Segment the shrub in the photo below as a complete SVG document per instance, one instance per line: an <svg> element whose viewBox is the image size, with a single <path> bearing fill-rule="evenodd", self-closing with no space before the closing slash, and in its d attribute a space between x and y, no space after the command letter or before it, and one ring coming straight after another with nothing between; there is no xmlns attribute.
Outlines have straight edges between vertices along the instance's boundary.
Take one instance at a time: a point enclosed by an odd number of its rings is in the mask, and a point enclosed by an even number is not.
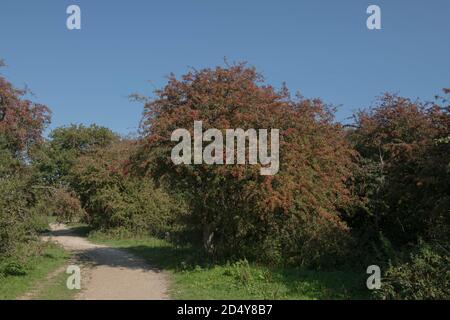
<svg viewBox="0 0 450 320"><path fill-rule="evenodd" d="M46 217L45 212L40 212L35 209L37 194L33 188L33 182L30 178L30 174L29 169L24 168L22 172L0 177L0 260L17 254L18 248L23 245L37 240L37 233L46 227Z"/></svg>
<svg viewBox="0 0 450 320"><path fill-rule="evenodd" d="M385 273L382 283L382 288L376 292L376 297L383 299L398 299L417 300L430 299L435 300L439 299L446 300L450 299L450 253L445 248L432 246L422 243L416 252L412 253L408 261L397 265L391 265Z"/></svg>
<svg viewBox="0 0 450 320"><path fill-rule="evenodd" d="M37 233L46 227L45 212L36 211L36 206L40 193L36 188L36 172L30 164L33 153L43 142L42 133L50 119L50 111L46 106L34 103L24 98L26 91L14 88L6 79L0 76L0 95L2 102L1 110L2 114L0 121L0 267L0 271L9 274L23 274L23 260L32 253L30 248L34 248L37 238Z"/></svg>
<svg viewBox="0 0 450 320"><path fill-rule="evenodd" d="M191 213L184 219L192 241L201 244L210 255L219 258L262 258L277 261L283 256L286 244L297 229L312 230L320 227L301 223L322 224L339 231L338 235L349 232L340 218L340 211L352 200L345 181L352 175L352 151L347 143L341 126L334 123L332 110L318 100L307 100L300 97L292 98L285 87L278 91L265 84L263 78L253 69L242 64L190 72L178 80L173 76L164 88L156 91L156 98L145 104L142 144L132 159L131 165L135 172L168 182L171 189L183 195L191 208ZM202 121L204 129L280 129L280 172L274 176L260 176L260 166L242 165L213 166L203 165L174 165L169 157L175 144L171 140L171 135L174 130L182 128L192 131L194 121ZM302 240L296 241L297 247L289 247L291 254L305 243L312 240L314 231L304 231ZM324 236L321 241L315 241L317 247L333 245Z"/></svg>
<svg viewBox="0 0 450 320"><path fill-rule="evenodd" d="M8 150L15 158L23 158L29 156L33 147L43 142L42 133L50 121L50 110L45 106L40 104L34 103L29 100L22 98L28 91L17 89L3 77L0 75L0 96L2 100L2 112L4 115L0 122L0 149Z"/></svg>
<svg viewBox="0 0 450 320"><path fill-rule="evenodd" d="M375 238L380 231L397 247L417 242L420 237L427 241L438 240L448 244L450 232L450 172L449 168L450 146L446 141L450 130L450 109L444 100L433 103L425 103L387 94L381 98L377 104L369 110L360 112L356 117L356 129L349 133L349 137L362 159L357 181L358 194L365 199L364 204L357 209L347 221L354 227L364 233L370 232Z"/></svg>
<svg viewBox="0 0 450 320"><path fill-rule="evenodd" d="M70 126L55 128L49 135L50 139L35 152L33 159L33 163L39 170L42 181L49 185L53 185L58 186L62 184L66 186L71 184L68 178L71 169L79 157L87 154L97 148L107 147L114 141L118 140L118 137L108 128L95 125L95 124L88 126L71 124Z"/></svg>
<svg viewBox="0 0 450 320"><path fill-rule="evenodd" d="M46 194L42 197L43 199L38 203L37 207L41 210L47 213L48 215L56 217L57 222L78 222L82 220L85 216L85 212L81 206L81 203L78 197L74 192L62 187L57 188L49 187Z"/></svg>
<svg viewBox="0 0 450 320"><path fill-rule="evenodd" d="M96 229L106 230L117 229L123 229L120 233L127 231L135 235L144 233L162 237L166 232L170 232L176 215L183 208L181 204L173 200L162 188L158 188L150 179L139 178L126 174L124 165L129 155L130 149L134 147L132 142L124 140L113 144L107 148L101 148L79 158L72 171L70 177L71 184L78 194L83 206L87 213L86 218L88 223Z"/></svg>

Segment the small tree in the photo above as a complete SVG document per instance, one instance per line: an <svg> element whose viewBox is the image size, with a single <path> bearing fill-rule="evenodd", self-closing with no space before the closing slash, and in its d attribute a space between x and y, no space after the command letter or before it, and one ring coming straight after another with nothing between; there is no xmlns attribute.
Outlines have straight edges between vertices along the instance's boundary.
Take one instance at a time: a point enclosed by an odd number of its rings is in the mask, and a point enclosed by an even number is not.
<svg viewBox="0 0 450 320"><path fill-rule="evenodd" d="M108 147L100 148L79 157L70 172L70 179L72 187L78 194L87 213L87 222L94 228L109 231L123 231L133 235L143 234L150 234L154 236L163 236L165 232L172 230L172 223L174 219L174 214L180 210L181 206L173 201L161 188L157 188L150 180L133 176L127 173L125 167L131 151L135 147L133 141L123 140L114 142Z"/></svg>
<svg viewBox="0 0 450 320"><path fill-rule="evenodd" d="M79 157L93 151L97 148L106 147L119 139L117 135L113 133L110 129L93 124L89 126L71 124L70 126L55 128L49 135L50 138L34 156L34 162L39 169L44 181L49 184L70 184L68 176L71 169Z"/></svg>
<svg viewBox="0 0 450 320"><path fill-rule="evenodd" d="M39 212L35 210L38 194L34 188L36 182L34 178L35 172L29 163L33 150L43 142L42 132L50 120L50 111L46 106L34 103L24 98L26 91L17 89L0 75L0 216L0 273L5 272L14 272L20 269L15 267L8 271L7 258L14 257L24 260L31 250L19 251L27 244L36 239L37 231L43 228L45 212ZM0 59L0 67L3 63ZM7 270L2 270L4 266Z"/></svg>
<svg viewBox="0 0 450 320"><path fill-rule="evenodd" d="M359 215L364 233L373 225L376 232L383 232L394 244L401 245L417 242L419 238L427 240L442 240L447 244L450 231L450 177L449 172L450 146L445 141L450 131L450 109L445 99L432 103L411 100L386 93L375 106L368 110L360 112L356 117L356 129L349 135L367 165L362 167L366 174L366 178L370 178L368 174L378 177L376 186L368 190L367 183L362 184L369 208L366 214Z"/></svg>
<svg viewBox="0 0 450 320"><path fill-rule="evenodd" d="M0 98L1 102L0 109L1 116L0 127L0 148L9 150L14 157L19 158L29 157L33 146L39 144L43 141L42 137L42 133L45 128L50 122L50 112L49 108L42 104L34 103L27 99L23 98L27 91L15 88L4 78L0 75Z"/></svg>
<svg viewBox="0 0 450 320"><path fill-rule="evenodd" d="M244 64L237 64L224 68L220 67L189 72L179 80L172 75L164 88L156 91L156 98L146 103L143 120L143 135L140 148L132 160L131 166L139 172L168 180L172 189L184 195L191 207L192 211L187 223L196 239L202 242L206 251L223 256L262 256L258 248L271 248L275 251L292 254L309 239L321 237L315 232L302 232L303 228L310 228L305 223L314 224L316 229L320 226L333 226L334 230L345 233L346 228L339 216L339 210L347 205L351 198L345 182L352 172L352 152L347 143L341 126L333 123L332 111L319 100L292 99L286 87L278 91L271 86L265 84L262 76ZM171 142L171 135L174 130L182 128L192 131L194 121L202 121L204 129L215 128L223 131L227 129L280 129L280 172L273 176L260 176L260 165L174 165L170 156L175 143Z"/></svg>

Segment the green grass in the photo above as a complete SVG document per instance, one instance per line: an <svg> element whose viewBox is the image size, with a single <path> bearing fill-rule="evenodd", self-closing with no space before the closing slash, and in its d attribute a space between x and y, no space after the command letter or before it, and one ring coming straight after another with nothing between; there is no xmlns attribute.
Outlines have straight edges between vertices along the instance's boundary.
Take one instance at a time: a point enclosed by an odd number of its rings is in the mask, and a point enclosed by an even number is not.
<svg viewBox="0 0 450 320"><path fill-rule="evenodd" d="M216 299L220 300L235 299L300 299L304 300L325 299L369 299L369 293L365 286L365 280L366 276L364 270L359 273L347 271L316 271L291 268L283 268L271 269L243 261L231 264L209 266L202 263L201 255L188 248L179 248L161 240L152 238L140 239L126 239L116 240L97 234L91 234L89 239L94 242L128 250L137 255L142 257L158 268L170 272L172 280L170 293L172 298L179 299Z"/></svg>
<svg viewBox="0 0 450 320"><path fill-rule="evenodd" d="M68 290L66 283L68 276L64 271L60 273L55 277L47 281L43 287L39 290L33 299L38 300L73 300L75 296L79 291L77 290Z"/></svg>
<svg viewBox="0 0 450 320"><path fill-rule="evenodd" d="M66 263L69 257L68 253L60 247L54 244L49 243L47 244L41 244L41 250L40 254L32 256L26 260L20 273L20 275L0 275L0 300L12 300L18 298L35 287L41 285L47 281L47 275L53 271L55 271Z"/></svg>

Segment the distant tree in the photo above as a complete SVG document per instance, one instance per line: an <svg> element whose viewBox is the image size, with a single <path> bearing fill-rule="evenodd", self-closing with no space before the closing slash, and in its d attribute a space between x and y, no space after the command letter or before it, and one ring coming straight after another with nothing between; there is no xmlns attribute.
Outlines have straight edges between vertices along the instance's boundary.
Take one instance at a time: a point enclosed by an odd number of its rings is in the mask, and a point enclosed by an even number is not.
<svg viewBox="0 0 450 320"><path fill-rule="evenodd" d="M78 125L71 124L70 126L57 128L50 133L49 139L40 151L35 157L35 163L39 168L45 180L49 183L61 182L68 183L67 178L71 168L79 157L93 151L97 148L105 147L109 145L114 141L119 140L118 136L109 129L105 127L98 126L94 124L90 126Z"/></svg>
<svg viewBox="0 0 450 320"><path fill-rule="evenodd" d="M132 235L143 234L150 234L154 236L164 236L165 232L171 230L171 225L174 220L174 214L182 208L179 203L173 202L166 192L154 185L150 179L144 179L127 174L125 167L131 152L135 147L135 142L128 140L121 140L113 143L107 147L100 148L79 157L71 170L70 175L71 186L78 194L87 213L86 220L92 227L106 231L121 231Z"/></svg>

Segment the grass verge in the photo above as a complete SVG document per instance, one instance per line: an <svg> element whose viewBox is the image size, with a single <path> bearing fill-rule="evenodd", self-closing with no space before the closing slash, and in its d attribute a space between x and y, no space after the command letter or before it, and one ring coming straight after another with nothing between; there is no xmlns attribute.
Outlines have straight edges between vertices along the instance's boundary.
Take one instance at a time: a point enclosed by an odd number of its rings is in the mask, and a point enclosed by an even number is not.
<svg viewBox="0 0 450 320"><path fill-rule="evenodd" d="M66 282L67 282L68 274L65 273L65 269L62 272L58 273L55 277L48 280L45 284L36 294L33 298L35 300L74 300L75 296L80 290L68 290Z"/></svg>
<svg viewBox="0 0 450 320"><path fill-rule="evenodd" d="M334 299L366 299L370 297L365 285L365 273L363 269L360 273L346 271L331 271L333 272L304 270L293 268L280 268L272 269L242 261L230 264L218 265L205 265L200 257L196 252L189 248L176 247L165 241L153 238L135 239L112 239L99 233L93 233L88 237L92 242L125 249L145 259L155 267L170 272L172 280L170 294L173 299L198 299L202 300L213 299L223 300L234 299L293 299L297 300Z"/></svg>
<svg viewBox="0 0 450 320"><path fill-rule="evenodd" d="M47 275L52 272L63 266L68 262L69 255L66 251L56 244L50 243L37 244L38 253L31 256L21 264L20 272L16 272L14 276L7 272L0 274L0 300L11 300L16 299L43 283L47 282Z"/></svg>

